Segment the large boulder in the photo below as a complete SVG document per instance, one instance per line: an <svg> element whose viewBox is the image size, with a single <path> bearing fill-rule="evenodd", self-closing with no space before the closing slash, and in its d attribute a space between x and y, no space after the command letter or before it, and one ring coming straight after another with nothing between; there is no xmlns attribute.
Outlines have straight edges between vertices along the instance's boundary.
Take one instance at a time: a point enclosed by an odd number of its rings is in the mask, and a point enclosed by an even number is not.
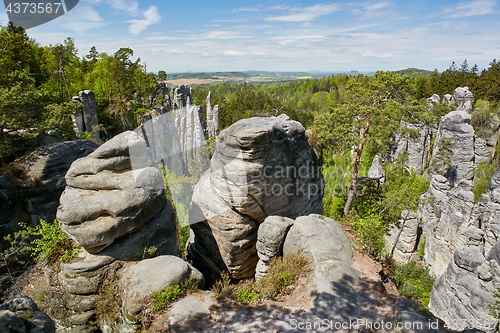
<svg viewBox="0 0 500 333"><path fill-rule="evenodd" d="M440 148L440 142L445 138L451 138L451 147L452 155L450 156L451 162L451 167L445 170L444 176L449 180L452 187L460 181L465 179L470 181L473 177L474 161L475 156L474 145L474 138L475 134L474 129L470 124L471 120L471 115L464 111L452 111L441 119L436 136L430 165L441 163L437 155ZM438 174L441 170L438 171L429 169L430 174Z"/></svg>
<svg viewBox="0 0 500 333"><path fill-rule="evenodd" d="M139 230L147 224L154 224L156 219L161 218L160 229L165 232L164 226L168 226L170 232L164 234L165 239L162 243L149 245L158 245L160 253L167 254L175 253L178 246L175 219L172 207L165 196L162 176L150 155L144 141L135 132L124 132L101 146L90 155L74 162L66 175L67 186L60 199L60 205L57 214L61 228L89 253L97 253L109 246L118 239ZM129 260L135 258L120 258Z"/></svg>
<svg viewBox="0 0 500 333"><path fill-rule="evenodd" d="M274 215L292 218L312 213L322 213L323 178L320 169L320 162L313 149L307 141L304 128L300 123L290 120L285 114L278 117L242 119L220 133L212 159L210 169L202 177L195 189L190 210L190 224L196 236L189 248L188 258L206 275L207 279L216 278L221 271L228 270L233 278L252 278L258 259L255 246L258 226L267 216Z"/></svg>
<svg viewBox="0 0 500 333"><path fill-rule="evenodd" d="M357 296L354 286L360 274L352 266L354 252L349 238L338 222L323 216L313 214L311 215L298 217L288 233L283 246L283 256L299 252L312 260L313 272L308 282L308 292L311 297L314 310L320 317L332 320L347 320L354 317L357 307Z"/></svg>
<svg viewBox="0 0 500 333"><path fill-rule="evenodd" d="M153 292L160 292L169 286L177 285L191 278L194 284L198 284L201 289L204 285L204 279L202 274L189 264L177 257L173 256L160 256L155 258L143 260L125 273L123 275L120 281L120 286L122 297L124 314L129 317L137 315L142 309L144 301Z"/></svg>
<svg viewBox="0 0 500 333"><path fill-rule="evenodd" d="M413 254L416 250L418 240L420 235L419 232L419 221L417 217L417 213L408 210L404 210L401 215L401 219L398 225L392 223L388 228L387 234L385 235L386 245L386 249L394 260L402 264L409 262Z"/></svg>
<svg viewBox="0 0 500 333"><path fill-rule="evenodd" d="M294 220L288 218L276 216L268 216L259 227L258 231L256 248L258 253L259 261L257 265L255 277L259 279L267 275L270 262L274 257L281 256L283 251L283 245L286 235L293 224Z"/></svg>

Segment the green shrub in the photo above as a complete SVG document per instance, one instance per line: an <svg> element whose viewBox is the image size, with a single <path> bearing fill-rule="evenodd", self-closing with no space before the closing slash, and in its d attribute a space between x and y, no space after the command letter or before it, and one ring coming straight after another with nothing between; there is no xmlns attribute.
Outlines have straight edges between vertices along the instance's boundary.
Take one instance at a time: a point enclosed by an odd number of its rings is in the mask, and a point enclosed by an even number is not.
<svg viewBox="0 0 500 333"><path fill-rule="evenodd" d="M385 241L384 237L386 229L386 224L376 215L370 215L364 218L359 217L355 217L353 222L350 224L353 229L354 233L363 244L378 258L382 258L384 251L385 245Z"/></svg>
<svg viewBox="0 0 500 333"><path fill-rule="evenodd" d="M393 263L389 264L388 265L391 271L391 275L394 279L397 287L401 295L410 299L415 302L420 304L426 308L428 308L430 298L430 294L435 280L429 273L429 269L413 261L400 266Z"/></svg>
<svg viewBox="0 0 500 333"><path fill-rule="evenodd" d="M165 289L159 292L152 292L151 297L153 310L157 313L161 313L162 310L174 301L184 295L195 292L198 288L198 284L190 278L182 283L166 287Z"/></svg>
<svg viewBox="0 0 500 333"><path fill-rule="evenodd" d="M62 231L57 220L50 223L40 219L40 224L35 227L29 227L22 223L20 224L22 228L26 230L29 236L34 238L31 242L31 246L27 247L31 251L31 255L37 260L45 260L52 262L60 258L61 261L66 261L74 257L79 253L80 249L73 240L69 238L67 234Z"/></svg>
<svg viewBox="0 0 500 333"><path fill-rule="evenodd" d="M492 161L485 161L481 163L475 170L474 181L474 186L473 191L476 205L479 199L482 194L486 193L489 187L489 183L491 179L495 173L499 165L500 160L496 159Z"/></svg>
<svg viewBox="0 0 500 333"><path fill-rule="evenodd" d="M245 289L240 291L237 299L240 303L245 304L252 303L250 304L255 304L255 303L260 297L260 295L250 290Z"/></svg>
<svg viewBox="0 0 500 333"><path fill-rule="evenodd" d="M423 236L420 241L417 248L417 252L420 258L423 258L425 254L425 248L426 238L427 237Z"/></svg>

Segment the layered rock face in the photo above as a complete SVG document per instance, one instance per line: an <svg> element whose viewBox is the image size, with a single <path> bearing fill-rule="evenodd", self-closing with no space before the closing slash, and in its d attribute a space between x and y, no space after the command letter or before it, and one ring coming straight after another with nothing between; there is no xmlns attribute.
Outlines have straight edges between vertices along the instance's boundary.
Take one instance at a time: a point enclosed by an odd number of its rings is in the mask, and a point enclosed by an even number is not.
<svg viewBox="0 0 500 333"><path fill-rule="evenodd" d="M187 85L179 85L179 87L177 88L172 88L172 94L173 98L172 103L174 111L176 109L177 109L193 104L192 93L192 89Z"/></svg>
<svg viewBox="0 0 500 333"><path fill-rule="evenodd" d="M389 226L386 237L386 249L395 261L402 263L408 262L416 250L419 233L419 221L415 212L404 210L401 215L400 225L398 227L393 224Z"/></svg>
<svg viewBox="0 0 500 333"><path fill-rule="evenodd" d="M218 105L215 105L213 109L211 105L212 105L211 92L209 92L207 98L206 106L207 110L207 138L210 138L219 135L219 110Z"/></svg>
<svg viewBox="0 0 500 333"><path fill-rule="evenodd" d="M75 112L72 116L72 118L76 135L79 136L85 131L91 134L93 127L98 125L98 121L96 109L96 103L94 93L90 90L79 91L79 97L73 97L73 101L77 102L81 102L83 105L83 110Z"/></svg>
<svg viewBox="0 0 500 333"><path fill-rule="evenodd" d="M470 92L468 87L459 87L455 89L453 96L457 110L458 111L462 111L471 114L473 110L474 97L472 93L473 92Z"/></svg>
<svg viewBox="0 0 500 333"><path fill-rule="evenodd" d="M500 241L498 241L500 223L498 218L500 210L500 170L497 171L491 181L488 193L481 196L479 203L475 206L470 218L470 225L463 229L461 233L466 242L454 252L453 257L444 273L435 282L431 295L429 307L432 312L446 322L451 329L460 330L465 329L460 320L466 319L467 323L474 322L475 326L487 332L494 331L497 321L491 314L489 307L495 303L494 293L500 286Z"/></svg>
<svg viewBox="0 0 500 333"><path fill-rule="evenodd" d="M204 273L208 280L217 278L221 271L228 270L232 277L238 279L252 277L258 259L255 248L258 225L264 221L267 216L275 215L293 218L301 215L313 213L322 213L323 178L320 169L320 163L313 149L306 140L304 127L299 123L291 120L285 115L277 117L243 119L234 124L220 134L212 160L210 169L203 175L194 192L190 209L190 224L196 236L189 246L188 258Z"/></svg>
<svg viewBox="0 0 500 333"><path fill-rule="evenodd" d="M166 199L162 176L151 156L144 140L136 133L128 131L115 137L98 148L91 154L74 162L66 174L67 186L60 199L60 205L57 214L61 228L83 248L79 255L69 263L62 264L58 277L68 298L67 306L69 312L62 322L84 332L89 330L88 324L94 316L96 294L105 276L111 271L111 274L121 267L119 263L110 265L114 260L129 261L141 260L144 256L147 247L155 246L158 254L178 254L179 244L175 215L171 203Z"/></svg>
<svg viewBox="0 0 500 333"><path fill-rule="evenodd" d="M60 197L66 185L65 176L72 162L93 152L100 145L87 140L68 141L52 146L44 146L39 148L34 152L19 160L18 165L26 174L27 182L21 181L14 185L4 176L0 176L0 239L19 228L18 223L22 221L30 225L37 225L40 219L51 221L55 219Z"/></svg>
<svg viewBox="0 0 500 333"><path fill-rule="evenodd" d="M451 157L451 167L444 176L449 180L452 188L461 180L465 179L469 180L473 179L474 158L474 129L470 124L471 118L470 114L464 111L452 111L442 118L436 135L431 162L431 166L436 160L440 141L444 138L451 138L452 142L451 149L453 153Z"/></svg>
<svg viewBox="0 0 500 333"><path fill-rule="evenodd" d="M426 125L419 125L407 123L403 121L401 123L401 127L405 127L409 129L418 131L418 137L416 140L412 140L405 137L398 133L393 136L393 140L395 143L391 148L389 155L389 161L394 161L402 152L408 151L408 161L407 163L408 167L413 169L415 173L419 173L426 165L428 161L429 151L431 148L431 144L432 130Z"/></svg>
<svg viewBox="0 0 500 333"><path fill-rule="evenodd" d="M150 155L145 143L136 133L128 131L121 134L104 144L91 154L74 162L66 175L67 186L60 199L61 204L57 213L61 228L89 253L99 253L122 237L138 231L145 226L156 223L158 219L170 228L170 233L175 235L176 229L172 208L164 194L163 180L159 171ZM161 253L178 247L163 242L167 248L163 248L159 243ZM166 237L172 236L167 233Z"/></svg>

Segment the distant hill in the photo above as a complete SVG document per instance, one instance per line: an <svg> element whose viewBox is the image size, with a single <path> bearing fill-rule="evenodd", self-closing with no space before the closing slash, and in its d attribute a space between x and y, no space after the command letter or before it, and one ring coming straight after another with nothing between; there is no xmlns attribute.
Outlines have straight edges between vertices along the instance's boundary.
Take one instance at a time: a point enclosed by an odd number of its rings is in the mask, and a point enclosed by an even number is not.
<svg viewBox="0 0 500 333"><path fill-rule="evenodd" d="M433 72L428 70L413 68L408 68L401 70L397 71L393 71L393 73L403 76L406 75L411 78L416 78L421 77L430 78Z"/></svg>

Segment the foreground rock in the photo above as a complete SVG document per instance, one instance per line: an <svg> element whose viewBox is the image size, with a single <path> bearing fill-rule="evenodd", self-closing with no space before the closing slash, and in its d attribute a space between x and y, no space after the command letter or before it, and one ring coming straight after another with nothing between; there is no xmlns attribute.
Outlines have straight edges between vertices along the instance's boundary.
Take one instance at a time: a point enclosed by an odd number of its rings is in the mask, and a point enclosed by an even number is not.
<svg viewBox="0 0 500 333"><path fill-rule="evenodd" d="M258 253L259 260L256 269L255 279L260 279L267 275L267 273L271 259L278 256L281 256L283 252L283 245L286 236L290 228L292 227L294 220L287 218L275 216L270 216L258 227L258 232L256 248Z"/></svg>
<svg viewBox="0 0 500 333"><path fill-rule="evenodd" d="M16 296L0 306L0 332L5 333L13 332L18 333L56 333L55 325L52 319L44 313L40 311L38 307L33 300L26 296Z"/></svg>
<svg viewBox="0 0 500 333"><path fill-rule="evenodd" d="M313 215L298 217L286 237L283 249L284 256L298 252L311 258L313 265L313 272L308 282L308 291L312 299L315 313L331 320L349 321L349 318L353 318L357 308L357 298L354 284L360 273L351 267L354 254L349 238L338 222L323 216Z"/></svg>
<svg viewBox="0 0 500 333"><path fill-rule="evenodd" d="M147 249L154 246L158 255L177 255L179 251L179 243L175 216L171 203L166 199L162 176L150 154L145 142L135 132L123 132L104 144L88 156L74 162L66 175L67 186L60 199L60 205L57 214L61 228L83 248L79 255L69 263L62 264L58 278L69 300L66 305L68 312L66 318L59 318L62 324L83 331L89 331L89 324L94 320L95 296L106 276L113 276L121 266L119 262L109 265L115 261L139 261L147 255Z"/></svg>
<svg viewBox="0 0 500 333"><path fill-rule="evenodd" d="M144 260L134 266L121 277L120 286L122 291L123 309L124 314L128 317L135 317L142 309L144 301L153 292L159 292L169 286L176 285L186 281L191 278L194 284L198 284L199 288L203 288L204 284L204 280L203 276L200 272L180 258L172 256L162 256L151 259Z"/></svg>
<svg viewBox="0 0 500 333"><path fill-rule="evenodd" d="M237 279L253 277L258 258L256 253L257 229L267 216L274 215L292 218L311 213L322 213L323 178L320 169L320 163L313 149L307 141L304 129L300 123L291 120L285 115L277 117L243 119L234 124L220 134L212 160L210 169L202 177L195 189L190 210L190 223L195 235L189 246L188 257L209 281L215 281L222 271L228 270L231 276Z"/></svg>

